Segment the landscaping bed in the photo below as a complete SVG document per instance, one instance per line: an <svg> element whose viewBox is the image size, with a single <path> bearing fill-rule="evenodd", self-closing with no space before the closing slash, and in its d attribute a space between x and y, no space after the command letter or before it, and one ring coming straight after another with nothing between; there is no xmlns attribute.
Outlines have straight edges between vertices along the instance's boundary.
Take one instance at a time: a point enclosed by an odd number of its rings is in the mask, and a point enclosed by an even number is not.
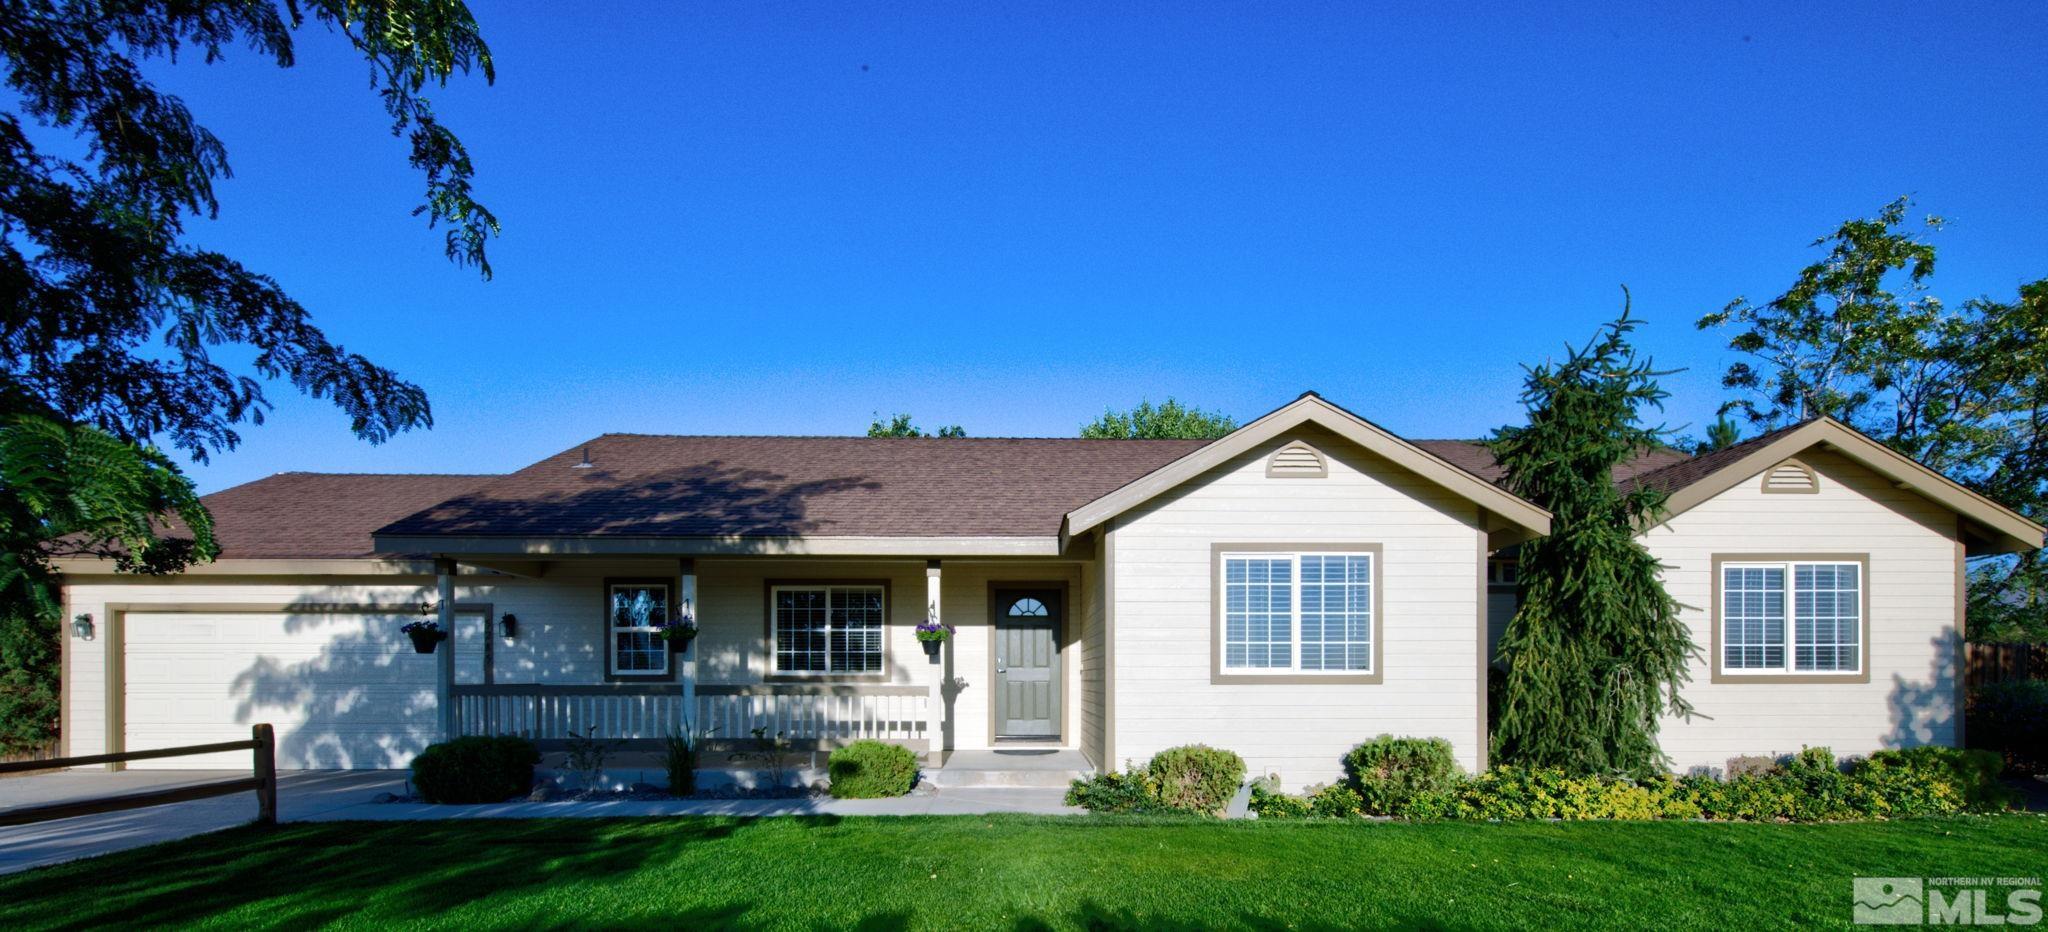
<svg viewBox="0 0 2048 932"><path fill-rule="evenodd" d="M1806 825L1661 822L1507 823L1243 822L1190 817L969 817L569 820L292 824L269 830L241 829L0 878L0 927L16 930L124 925L506 928L655 924L693 928L1328 928L1438 925L1461 928L1736 928L1849 923L1852 876L2037 877L2048 871L2048 819L2029 814Z"/></svg>

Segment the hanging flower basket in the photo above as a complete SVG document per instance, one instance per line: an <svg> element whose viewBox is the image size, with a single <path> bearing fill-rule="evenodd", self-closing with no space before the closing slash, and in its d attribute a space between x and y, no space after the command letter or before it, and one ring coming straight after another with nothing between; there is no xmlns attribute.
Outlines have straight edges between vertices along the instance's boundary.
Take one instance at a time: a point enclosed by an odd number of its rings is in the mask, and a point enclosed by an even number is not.
<svg viewBox="0 0 2048 932"><path fill-rule="evenodd" d="M433 654L440 643L447 639L447 633L440 629L438 622L426 621L416 621L404 625L401 630L411 639L416 654Z"/></svg>
<svg viewBox="0 0 2048 932"><path fill-rule="evenodd" d="M685 653L700 631L693 617L683 616L656 625L655 635L666 643L672 653Z"/></svg>
<svg viewBox="0 0 2048 932"><path fill-rule="evenodd" d="M951 626L932 619L918 625L915 630L916 636L928 656L936 658L945 642L952 637L955 629Z"/></svg>

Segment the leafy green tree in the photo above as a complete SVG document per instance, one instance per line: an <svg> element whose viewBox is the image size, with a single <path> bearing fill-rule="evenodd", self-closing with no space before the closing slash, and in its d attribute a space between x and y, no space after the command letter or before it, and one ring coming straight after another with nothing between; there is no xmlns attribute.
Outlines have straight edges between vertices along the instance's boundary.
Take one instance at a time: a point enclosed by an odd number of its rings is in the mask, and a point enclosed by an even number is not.
<svg viewBox="0 0 2048 932"><path fill-rule="evenodd" d="M447 257L489 275L485 246L498 222L472 195L473 162L457 137L439 121L423 92L460 72L492 74L490 53L460 0L196 0L167 4L66 0L23 0L0 7L0 76L11 94L0 105L0 547L0 745L40 744L54 727L58 619L49 586L54 557L90 553L117 557L123 570L170 573L217 553L209 522L188 479L159 444L201 460L237 446L239 424L260 424L268 407L262 385L279 380L342 408L355 434L374 443L432 421L421 389L327 339L303 308L266 275L185 241L187 219L216 214L215 182L229 175L226 147L178 100L144 78L142 62L184 54L216 62L230 46L244 45L283 68L293 64L295 31L308 25L341 36L369 63L371 85L426 184L418 213L443 232ZM45 151L36 140L57 134L77 137L60 152Z"/></svg>
<svg viewBox="0 0 2048 932"><path fill-rule="evenodd" d="M1723 411L1712 424L1709 424L1705 437L1690 440L1684 445L1697 455L1716 451L1732 447L1741 441L1741 425Z"/></svg>
<svg viewBox="0 0 2048 932"><path fill-rule="evenodd" d="M1505 670L1492 749L1500 762L1596 774L1652 774L1668 765L1657 741L1660 718L1667 714L1689 715L1692 709L1680 694L1695 647L1660 579L1658 562L1637 538L1638 529L1661 511L1666 496L1654 489L1619 490L1612 479L1612 468L1662 440L1663 429L1645 426L1641 414L1666 398L1649 360L1638 357L1628 338L1639 324L1625 312L1562 362L1528 368L1522 399L1528 411L1527 425L1498 429L1488 445L1503 467L1506 487L1552 512L1552 532L1520 547L1518 586L1521 605L1504 632L1500 652Z"/></svg>
<svg viewBox="0 0 2048 932"><path fill-rule="evenodd" d="M877 414L867 431L867 436L871 438L918 438L930 436L940 438L963 438L967 436L961 425L941 426L935 433L928 434L914 425L911 414L897 414L886 420Z"/></svg>
<svg viewBox="0 0 2048 932"><path fill-rule="evenodd" d="M1122 412L1110 410L1095 421L1083 426L1079 437L1090 439L1215 439L1230 433L1238 427L1237 422L1227 415L1184 405L1170 397L1156 408L1146 399L1133 409Z"/></svg>
<svg viewBox="0 0 2048 932"><path fill-rule="evenodd" d="M1827 256L1801 270L1784 294L1761 306L1740 299L1700 320L1700 327L1736 326L1729 346L1754 358L1731 365L1722 381L1741 394L1723 407L1766 427L1818 415L1833 416L1964 485L2040 521L2048 520L2048 278L2023 285L2014 300L1970 299L1953 308L1927 293L1937 253L1922 233L1942 226L1938 217L1913 225L1903 198L1885 206L1874 218L1851 220L1814 245L1827 248ZM2048 640L2048 567L2038 552L1972 561L1969 635L1978 640Z"/></svg>
<svg viewBox="0 0 2048 932"><path fill-rule="evenodd" d="M1787 292L1760 306L1741 296L1698 322L1701 329L1734 324L1741 329L1730 341L1730 347L1755 357L1761 365L1741 361L1729 366L1722 383L1742 394L1725 407L1766 428L1825 414L1853 423L1865 417L1883 390L1897 384L1925 348L1923 336L1941 314L1940 302L1924 293L1926 279L1934 270L1935 248L1907 225L1908 202L1902 198L1885 206L1875 218L1851 220L1811 245L1830 249L1826 257L1802 269ZM1938 230L1944 221L1933 216L1923 221L1926 230Z"/></svg>

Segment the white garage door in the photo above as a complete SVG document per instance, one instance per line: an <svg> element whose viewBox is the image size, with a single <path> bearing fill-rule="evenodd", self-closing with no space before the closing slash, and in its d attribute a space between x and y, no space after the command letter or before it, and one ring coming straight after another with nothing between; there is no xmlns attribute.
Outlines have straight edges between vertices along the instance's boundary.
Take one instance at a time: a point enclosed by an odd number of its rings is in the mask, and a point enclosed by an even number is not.
<svg viewBox="0 0 2048 932"><path fill-rule="evenodd" d="M131 613L124 618L125 742L129 751L247 739L254 723L269 722L276 728L279 768L383 769L403 767L436 736L436 656L417 654L399 627L418 616L335 613ZM458 682L480 682L483 618L479 616L458 617ZM132 762L129 767L168 769L244 769L250 766L251 752L239 752Z"/></svg>

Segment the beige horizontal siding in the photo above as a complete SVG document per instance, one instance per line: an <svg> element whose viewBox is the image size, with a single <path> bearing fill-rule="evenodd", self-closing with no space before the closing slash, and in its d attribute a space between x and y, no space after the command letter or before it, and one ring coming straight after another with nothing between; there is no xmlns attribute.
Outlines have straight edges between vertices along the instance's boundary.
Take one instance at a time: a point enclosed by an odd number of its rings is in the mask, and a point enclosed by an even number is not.
<svg viewBox="0 0 2048 932"><path fill-rule="evenodd" d="M1292 436L1232 462L1174 493L1120 518L1115 538L1115 755L1139 764L1164 747L1199 742L1237 751L1255 772L1276 772L1288 787L1339 779L1342 755L1354 744L1382 733L1446 738L1468 769L1479 761L1477 553L1480 535L1475 507L1339 439L1319 433L1303 437L1329 455L1331 475L1323 479L1269 479L1264 459ZM1377 684L1212 684L1212 543L1374 543L1381 547L1382 618L1376 620L1384 682Z"/></svg>
<svg viewBox="0 0 2048 932"><path fill-rule="evenodd" d="M759 683L772 667L772 654L764 636L767 580L886 580L891 585L884 682L940 688L946 666L928 661L912 629L926 617L926 574L923 560L876 561L699 559L700 683L741 685ZM91 641L70 640L63 686L69 706L69 752L78 755L100 753L107 747L107 605L136 605L128 624L177 624L182 616L138 608L225 604L260 605L380 605L428 603L436 598L433 578L376 577L232 578L190 576L164 580L91 577L65 585L69 613L92 612L103 636ZM603 578L673 576L675 564L664 560L616 564L566 564L541 580L466 575L455 591L459 603L490 603L495 617L510 612L519 619L517 638L495 636L493 672L496 683L594 684L604 682ZM942 575L942 614L960 630L953 647L953 671L959 681L949 738L952 747L988 746L988 584L996 579L1065 582L1077 603L1081 589L1080 565L1069 560L947 564ZM1066 629L1068 745L1077 745L1084 718L1078 643L1086 626L1079 607L1069 605ZM465 638L458 660L480 655L480 648ZM479 678L480 668L464 662L461 681ZM293 612L277 613L276 624L289 624Z"/></svg>
<svg viewBox="0 0 2048 932"><path fill-rule="evenodd" d="M1662 744L1678 769L1721 768L1733 755L1794 753L1804 746L1829 746L1837 755L1862 754L1886 747L1954 743L1956 735L1955 515L1837 455L1817 451L1801 459L1816 470L1821 485L1817 494L1765 494L1761 476L1742 483L1645 534L1644 541L1664 565L1666 587L1685 608L1682 615L1702 652L1682 693L1701 714L1690 721L1668 720L1663 725ZM1711 683L1711 607L1714 554L1868 554L1870 622L1869 683Z"/></svg>

